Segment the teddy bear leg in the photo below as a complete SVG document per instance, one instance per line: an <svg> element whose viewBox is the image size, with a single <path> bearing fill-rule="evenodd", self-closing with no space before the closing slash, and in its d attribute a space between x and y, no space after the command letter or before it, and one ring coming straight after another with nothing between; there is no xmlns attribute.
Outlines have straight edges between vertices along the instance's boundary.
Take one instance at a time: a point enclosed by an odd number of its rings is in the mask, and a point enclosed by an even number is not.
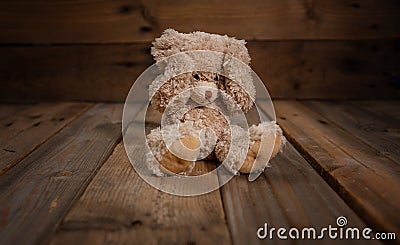
<svg viewBox="0 0 400 245"><path fill-rule="evenodd" d="M244 162L239 171L243 173L257 172L267 166L267 162L275 157L285 144L287 139L283 136L281 128L274 122L264 122L257 125L254 125L249 128L250 143L248 152Z"/></svg>
<svg viewBox="0 0 400 245"><path fill-rule="evenodd" d="M180 139L175 141L171 144L170 149L165 153L160 161L161 166L174 173L188 175L194 167L195 163L198 154L198 149L200 145L200 141L196 138L192 136L185 136Z"/></svg>
<svg viewBox="0 0 400 245"><path fill-rule="evenodd" d="M147 137L147 142L151 152L147 153L147 162L149 166L153 173L159 176L163 176L165 174L169 174L174 173L179 174L188 175L194 167L196 159L199 153L199 148L201 143L199 139L191 135L185 135L178 139L174 140L168 148L167 147L163 139L161 130L158 128L153 130Z"/></svg>
<svg viewBox="0 0 400 245"><path fill-rule="evenodd" d="M277 155L284 145L286 141L279 126L274 122L265 122L251 126L248 131L247 131L240 127L233 127L232 134L233 138L237 138L232 143L230 138L225 138L218 142L215 150L217 158L222 162L224 162L226 167L235 173L238 171L244 173L256 172L262 169L266 166L268 161ZM237 148L231 156L228 156L229 148L233 146ZM246 140L250 140L247 150L242 148L247 146L242 143ZM239 159L244 159L244 161L240 161Z"/></svg>

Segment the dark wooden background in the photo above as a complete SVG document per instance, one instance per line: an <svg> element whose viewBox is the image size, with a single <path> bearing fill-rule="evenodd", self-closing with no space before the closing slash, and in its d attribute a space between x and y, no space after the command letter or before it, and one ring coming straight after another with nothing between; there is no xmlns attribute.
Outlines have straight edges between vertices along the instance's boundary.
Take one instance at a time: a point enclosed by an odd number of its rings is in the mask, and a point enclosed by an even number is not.
<svg viewBox="0 0 400 245"><path fill-rule="evenodd" d="M0 8L0 244L156 244L259 244L270 241L257 239L256 231L265 222L276 227L328 227L340 216L348 217L350 227L371 227L377 232L394 232L400 234L400 197L397 193L400 185L400 91L400 0L219 0L154 0L148 1L106 0L1 0ZM197 197L178 197L161 192L142 181L134 170L125 152L121 135L122 103L101 103L105 101L123 102L133 82L153 61L149 53L152 40L171 27L183 32L198 30L228 35L247 40L253 68L264 81L273 98L304 99L300 100L275 100L276 118L289 142L283 152L272 160L272 166L254 182L248 182L246 175L237 176L219 190ZM144 104L136 104L133 123L137 125L146 108ZM132 140L131 149L144 149L140 142ZM144 152L137 150L135 162L143 161ZM345 242L365 244L363 240L339 240ZM260 100L260 112L268 106ZM155 127L158 120L149 121L148 126ZM305 245L312 240L295 240ZM51 101L32 104L26 102ZM276 239L269 242L281 244ZM322 101L305 99L327 99Z"/></svg>
<svg viewBox="0 0 400 245"><path fill-rule="evenodd" d="M70 1L9 0L0 2L0 102L23 102L43 100L124 101L130 87L140 73L153 63L149 50L153 39L159 36L164 29L171 27L184 32L197 30L228 35L247 40L252 59L252 67L265 82L273 98L363 99L376 99L399 98L398 82L400 70L400 0L333 1L329 0L282 0L278 1L250 0L217 1L213 0L186 1L180 0L137 1L133 0L101 1L88 0Z"/></svg>

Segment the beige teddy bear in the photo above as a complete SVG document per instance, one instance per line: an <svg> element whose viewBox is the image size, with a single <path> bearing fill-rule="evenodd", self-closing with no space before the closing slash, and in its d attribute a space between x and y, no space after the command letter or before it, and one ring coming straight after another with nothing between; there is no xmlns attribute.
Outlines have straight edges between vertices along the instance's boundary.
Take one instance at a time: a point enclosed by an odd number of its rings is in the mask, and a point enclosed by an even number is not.
<svg viewBox="0 0 400 245"><path fill-rule="evenodd" d="M217 159L225 164L228 169L234 172L248 173L260 170L267 164L253 168L256 159L260 158L267 161L278 153L286 141L279 126L274 122L263 122L258 125L254 125L246 129L233 123L229 115L235 115L239 113L247 113L253 106L256 93L249 66L250 57L244 40L238 40L231 37L201 32L195 32L188 34L180 33L172 29L166 29L162 36L154 41L151 53L157 62L167 61L164 65L164 71L149 87L152 108L162 113L166 123L165 127L153 129L147 137L147 142L151 152L147 153L147 161L155 174L162 175L169 172L188 175L195 165L197 159ZM209 52L190 52L203 50ZM233 154L228 154L233 148Z"/></svg>

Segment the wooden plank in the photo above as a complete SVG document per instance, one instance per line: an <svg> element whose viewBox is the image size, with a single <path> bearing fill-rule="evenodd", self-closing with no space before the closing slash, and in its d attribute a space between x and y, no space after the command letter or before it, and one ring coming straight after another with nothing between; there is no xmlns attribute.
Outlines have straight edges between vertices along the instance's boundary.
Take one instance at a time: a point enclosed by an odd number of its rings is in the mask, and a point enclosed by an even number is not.
<svg viewBox="0 0 400 245"><path fill-rule="evenodd" d="M26 109L27 105L25 104L0 104L0 120L1 120L13 114L18 112L19 111Z"/></svg>
<svg viewBox="0 0 400 245"><path fill-rule="evenodd" d="M394 161L400 164L400 142L399 138L400 126L400 120L394 119L390 117L382 117L374 113L348 102L326 102L308 101L303 103L350 133Z"/></svg>
<svg viewBox="0 0 400 245"><path fill-rule="evenodd" d="M135 0L101 1L85 0L77 2L55 2L22 0L3 2L0 6L0 23L2 30L1 43L108 43L142 41L150 41L159 36L162 30L173 27L186 32L197 30L226 34L248 40L307 39L357 39L390 38L399 33L400 27L398 20L400 13L400 4L395 0L377 2L372 0L359 2L345 1L293 1L289 0L279 1L269 1L255 0L245 1L235 0L227 2L208 0L187 2L183 0L163 1L141 1Z"/></svg>
<svg viewBox="0 0 400 245"><path fill-rule="evenodd" d="M22 159L72 121L81 114L88 109L91 105L87 103L77 103L65 102L63 103L44 103L28 107L26 110L19 111L8 117L0 121L0 144L2 148L0 151L0 176L13 167Z"/></svg>
<svg viewBox="0 0 400 245"><path fill-rule="evenodd" d="M121 118L122 106L118 104L99 104L86 112L46 142L4 175L0 180L0 205L1 215L0 244L23 244L42 243L46 241L77 196L84 190L94 174L108 157L121 137ZM22 236L21 231L30 235Z"/></svg>
<svg viewBox="0 0 400 245"><path fill-rule="evenodd" d="M282 227L288 230L293 227L300 229L307 227L313 227L317 230L330 225L336 226L336 220L340 215L347 218L349 226L363 228L364 224L360 219L314 170L294 148L289 142L283 152L271 161L272 166L266 170L255 182L249 182L246 176L237 176L222 188L222 193L226 215L231 232L236 235L233 244L263 244L268 243L282 244L286 240L279 240L276 234L272 240L268 238L264 240L258 239L256 235L258 228L263 227L264 223L268 224L269 229ZM311 240L297 240L295 244L309 244ZM331 243L327 237L320 242Z"/></svg>
<svg viewBox="0 0 400 245"><path fill-rule="evenodd" d="M400 68L400 54L391 41L380 40L368 41L319 41L249 42L248 46L252 60L252 68L263 80L269 92L273 98L329 99L361 99L372 98L381 99L398 98L397 90L390 82L392 73Z"/></svg>
<svg viewBox="0 0 400 245"><path fill-rule="evenodd" d="M275 101L275 105L278 121L289 139L331 186L346 202L370 227L387 232L399 232L400 212L400 196L396 195L397 187L400 183L400 165L387 158L375 150L353 136L348 132L335 126L333 122L297 102L285 101Z"/></svg>
<svg viewBox="0 0 400 245"><path fill-rule="evenodd" d="M359 98L398 98L398 93L390 83L391 75L400 65L400 54L391 41L379 40L369 41L287 41L249 42L248 46L252 59L252 66L254 70L264 81L272 97L277 98L335 98L340 99ZM0 101L76 100L93 101L124 101L131 85L142 72L153 63L149 50L151 43L143 44L66 46L4 47L0 47L3 59L0 60L0 78L2 85L0 92Z"/></svg>
<svg viewBox="0 0 400 245"><path fill-rule="evenodd" d="M362 101L352 102L367 109L375 113L379 113L382 117L394 117L400 120L400 100L392 100L378 101L374 100L376 101Z"/></svg>
<svg viewBox="0 0 400 245"><path fill-rule="evenodd" d="M276 235L271 239L262 240L257 238L256 233L259 227L263 227L266 222L270 230L272 227L289 229L295 227L299 229L307 227L313 227L318 230L331 224L335 226L337 217L345 216L354 227L365 227L360 219L330 187L294 148L291 144L287 143L284 149L271 162L271 167L265 169L264 173L252 183L247 180L248 175L237 176L221 189L226 215L231 232L235 235L234 244L257 244L272 243L281 244L285 240L279 240ZM258 115L252 111L248 114L249 125L258 122ZM266 103L258 100L257 104L267 107ZM297 241L308 245L309 240ZM326 237L324 243L330 242ZM261 109L260 113L264 113Z"/></svg>
<svg viewBox="0 0 400 245"><path fill-rule="evenodd" d="M4 96L5 100L10 101L67 100L100 101L124 101L131 86L138 76L153 62L149 52L150 44L134 44L130 45L62 46L19 47L15 48L7 47L0 47L2 56L9 61L0 62L0 78L2 85L0 96Z"/></svg>
<svg viewBox="0 0 400 245"><path fill-rule="evenodd" d="M124 147L121 142L116 148L111 156L100 170L81 197L74 205L66 217L57 233L53 236L51 244L70 244L84 241L89 244L106 244L110 243L123 244L210 244L214 243L223 244L229 244L229 234L225 222L223 209L219 191L195 197L180 197L164 193L150 186L139 177L131 165L126 155Z"/></svg>
<svg viewBox="0 0 400 245"><path fill-rule="evenodd" d="M70 210L57 233L53 236L51 244L70 244L85 241L85 243L102 244L114 243L119 244L215 244L230 244L230 237L226 223L220 194L218 190L204 195L193 197L184 197L167 194L152 187L143 180L139 176L133 168L126 154L122 141L115 149L113 153L100 170L81 197ZM144 161L144 149L140 142L133 139L125 143L132 147L135 161ZM204 165L197 170L202 173L207 172L209 165ZM148 120L156 122L154 115L149 115ZM139 132L132 135L139 137ZM138 130L134 127L128 130Z"/></svg>

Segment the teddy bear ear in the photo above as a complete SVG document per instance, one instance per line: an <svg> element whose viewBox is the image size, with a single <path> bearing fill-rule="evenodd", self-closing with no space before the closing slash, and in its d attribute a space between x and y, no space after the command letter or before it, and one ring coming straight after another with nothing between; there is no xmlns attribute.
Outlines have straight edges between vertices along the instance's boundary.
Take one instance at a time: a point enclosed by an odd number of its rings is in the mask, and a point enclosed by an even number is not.
<svg viewBox="0 0 400 245"><path fill-rule="evenodd" d="M153 47L151 49L151 53L156 62L157 62L167 57L176 53L181 52L181 47L185 44L184 35L180 33L173 29L166 29L160 37L155 39L156 40L152 43Z"/></svg>
<svg viewBox="0 0 400 245"><path fill-rule="evenodd" d="M217 47L220 45L213 44L216 46L214 51L219 51L224 53L227 55L235 58L247 65L250 65L251 58L250 57L248 50L246 46L246 41L244 40L240 40L233 37L229 37L225 35L226 36L221 36L221 46L224 48Z"/></svg>
<svg viewBox="0 0 400 245"><path fill-rule="evenodd" d="M252 108L255 99L256 93L255 87L253 82L252 71L250 67L246 64L239 60L233 57L226 55L224 59L223 66L224 74L225 78L224 89L227 94L240 106L242 111L246 112Z"/></svg>

